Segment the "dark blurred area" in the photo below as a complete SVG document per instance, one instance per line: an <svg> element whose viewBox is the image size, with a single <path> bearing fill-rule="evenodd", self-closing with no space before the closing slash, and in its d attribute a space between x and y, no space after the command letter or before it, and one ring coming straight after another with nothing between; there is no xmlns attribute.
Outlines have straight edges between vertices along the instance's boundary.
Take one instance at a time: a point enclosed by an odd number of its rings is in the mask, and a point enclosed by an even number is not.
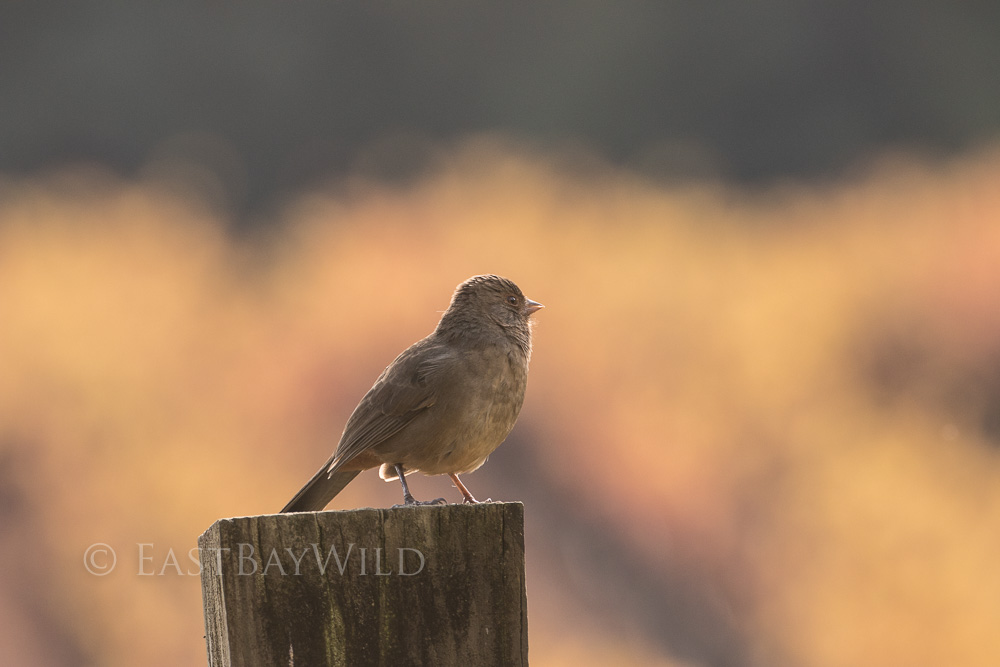
<svg viewBox="0 0 1000 667"><path fill-rule="evenodd" d="M352 2L4 2L0 19L0 171L22 173L74 161L95 161L129 175L148 167L176 174L192 164L215 175L214 190L203 195L220 200L241 218L318 180L368 168L383 178L407 178L432 158L430 146L489 130L544 145L580 144L609 160L659 178L682 179L710 176L748 184L835 175L890 148L947 155L994 136L1000 128L1000 5L994 2L891 1L883 2L592 2L472 3Z"/></svg>

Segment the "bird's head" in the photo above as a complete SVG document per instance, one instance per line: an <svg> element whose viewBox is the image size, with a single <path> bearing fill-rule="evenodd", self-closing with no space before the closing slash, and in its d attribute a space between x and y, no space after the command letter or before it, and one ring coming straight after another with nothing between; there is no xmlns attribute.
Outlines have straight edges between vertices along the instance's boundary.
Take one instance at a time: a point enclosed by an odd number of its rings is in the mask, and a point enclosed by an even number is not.
<svg viewBox="0 0 1000 667"><path fill-rule="evenodd" d="M457 334L463 336L478 331L484 334L498 326L507 336L512 337L526 350L530 350L530 316L544 306L539 303L525 297L517 285L508 279L494 275L480 275L468 279L456 288L449 308L442 318L437 331L450 337Z"/></svg>

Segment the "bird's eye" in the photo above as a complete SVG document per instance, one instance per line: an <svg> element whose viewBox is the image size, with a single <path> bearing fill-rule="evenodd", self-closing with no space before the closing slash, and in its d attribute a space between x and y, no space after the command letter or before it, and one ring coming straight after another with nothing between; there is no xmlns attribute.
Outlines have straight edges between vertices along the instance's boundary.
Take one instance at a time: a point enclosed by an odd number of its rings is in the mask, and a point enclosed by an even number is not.
<svg viewBox="0 0 1000 667"><path fill-rule="evenodd" d="M512 305L517 305L518 301L517 297L512 295L507 297L507 302Z"/></svg>

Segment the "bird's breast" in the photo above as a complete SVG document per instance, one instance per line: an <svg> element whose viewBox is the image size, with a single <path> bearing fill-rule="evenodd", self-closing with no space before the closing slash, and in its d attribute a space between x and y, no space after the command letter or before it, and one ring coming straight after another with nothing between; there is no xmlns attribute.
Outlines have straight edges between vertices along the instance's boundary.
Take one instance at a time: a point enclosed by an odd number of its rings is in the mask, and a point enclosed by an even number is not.
<svg viewBox="0 0 1000 667"><path fill-rule="evenodd" d="M466 371L469 380L457 383L455 399L458 409L463 413L470 440L481 440L494 443L494 448L504 438L514 425L522 405L526 386L526 372L503 351L486 356L482 361L473 360Z"/></svg>
<svg viewBox="0 0 1000 667"><path fill-rule="evenodd" d="M523 402L527 375L526 365L503 351L488 350L485 354L470 355L457 365L443 386L437 400L427 414L428 445L413 453L420 461L414 460L411 465L428 474L464 473L477 469L503 441L514 426Z"/></svg>

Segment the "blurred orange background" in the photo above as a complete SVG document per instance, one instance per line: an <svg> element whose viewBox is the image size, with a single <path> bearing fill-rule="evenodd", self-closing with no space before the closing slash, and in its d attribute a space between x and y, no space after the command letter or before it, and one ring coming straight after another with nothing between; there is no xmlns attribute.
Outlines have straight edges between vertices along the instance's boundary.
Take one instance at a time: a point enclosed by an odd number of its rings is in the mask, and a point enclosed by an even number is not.
<svg viewBox="0 0 1000 667"><path fill-rule="evenodd" d="M265 231L235 233L208 198L152 176L126 180L89 165L0 182L0 476L5 520L0 531L0 644L10 648L5 664L179 665L205 663L199 580L187 555L199 534L218 518L276 512L329 455L352 408L395 353L432 330L455 285L473 274L507 275L547 308L538 314L528 396L517 429L484 467L464 480L478 497L525 501L531 662L541 665L996 665L1000 651L1000 248L1000 150L986 150L942 163L894 155L834 186L776 186L752 193L707 182L671 187L579 155L537 151L484 136L441 150L434 167L404 186L350 177L290 197ZM338 496L330 509L392 505L400 490L369 471ZM101 578L87 573L83 554L95 542L117 551L116 570ZM444 478L415 478L417 497L459 496Z"/></svg>

